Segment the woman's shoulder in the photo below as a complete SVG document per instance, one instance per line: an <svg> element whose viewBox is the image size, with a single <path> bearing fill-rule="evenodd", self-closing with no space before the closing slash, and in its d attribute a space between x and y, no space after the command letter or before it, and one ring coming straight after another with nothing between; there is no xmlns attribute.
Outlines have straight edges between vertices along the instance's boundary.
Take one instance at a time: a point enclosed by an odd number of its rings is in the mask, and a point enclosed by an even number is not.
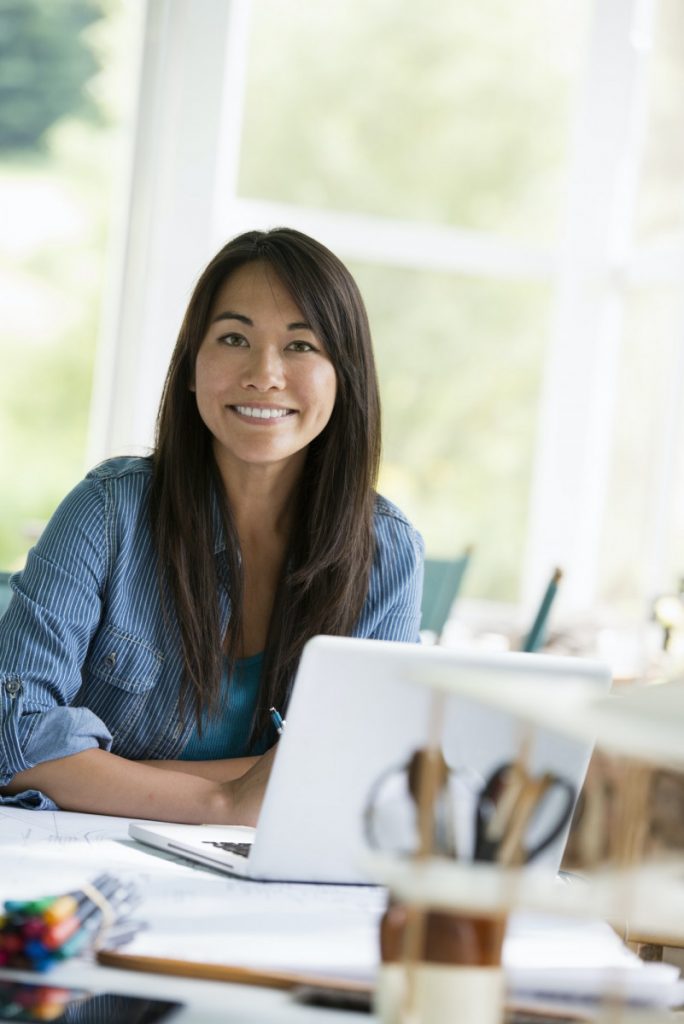
<svg viewBox="0 0 684 1024"><path fill-rule="evenodd" d="M421 535L401 509L379 494L375 502L374 525L375 547L367 597L353 635L359 637L414 642L418 639L424 558L424 543Z"/></svg>
<svg viewBox="0 0 684 1024"><path fill-rule="evenodd" d="M375 494L375 507L374 511L376 518L384 516L396 520L413 529L412 525L409 520L399 507L381 494Z"/></svg>
<svg viewBox="0 0 684 1024"><path fill-rule="evenodd" d="M146 504L149 499L153 470L152 457L121 456L108 459L93 467L86 475L83 484L86 488L90 487L101 493L106 505L121 509Z"/></svg>
<svg viewBox="0 0 684 1024"><path fill-rule="evenodd" d="M86 479L93 479L103 481L116 481L137 480L144 484L145 480L151 479L153 468L151 456L119 456L107 459L91 469L87 474Z"/></svg>
<svg viewBox="0 0 684 1024"><path fill-rule="evenodd" d="M424 551L424 542L421 535L401 509L388 499L377 493L375 503L374 520L376 539L380 541L386 540L394 546L403 542L404 546L411 546L421 558Z"/></svg>
<svg viewBox="0 0 684 1024"><path fill-rule="evenodd" d="M78 536L99 537L102 532L110 530L113 522L133 523L146 520L152 474L152 463L150 458L138 457L118 457L106 460L89 471L60 502L47 524L43 537L61 542L62 538Z"/></svg>

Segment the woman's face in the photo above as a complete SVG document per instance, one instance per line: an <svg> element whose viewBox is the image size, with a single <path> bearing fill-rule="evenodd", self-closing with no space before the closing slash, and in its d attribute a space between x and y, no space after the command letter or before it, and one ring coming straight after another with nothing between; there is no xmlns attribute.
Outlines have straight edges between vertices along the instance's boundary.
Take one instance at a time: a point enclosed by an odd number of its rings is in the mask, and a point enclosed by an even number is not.
<svg viewBox="0 0 684 1024"><path fill-rule="evenodd" d="M231 274L217 293L206 332L198 352L193 383L199 414L214 439L214 450L220 470L229 472L232 466L304 463L307 445L325 429L333 410L336 394L336 373L325 347L305 322L305 318L273 270L263 262L247 263Z"/></svg>

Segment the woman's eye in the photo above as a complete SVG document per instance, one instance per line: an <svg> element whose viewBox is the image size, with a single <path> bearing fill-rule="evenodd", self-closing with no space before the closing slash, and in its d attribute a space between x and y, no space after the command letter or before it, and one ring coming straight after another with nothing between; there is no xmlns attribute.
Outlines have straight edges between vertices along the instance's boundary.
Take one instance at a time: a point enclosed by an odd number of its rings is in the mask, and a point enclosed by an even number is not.
<svg viewBox="0 0 684 1024"><path fill-rule="evenodd" d="M230 347L244 347L248 345L246 338L240 334L231 332L220 336L217 340Z"/></svg>
<svg viewBox="0 0 684 1024"><path fill-rule="evenodd" d="M303 341L294 341L287 346L289 350L297 352L303 352L316 351L315 347L311 343Z"/></svg>

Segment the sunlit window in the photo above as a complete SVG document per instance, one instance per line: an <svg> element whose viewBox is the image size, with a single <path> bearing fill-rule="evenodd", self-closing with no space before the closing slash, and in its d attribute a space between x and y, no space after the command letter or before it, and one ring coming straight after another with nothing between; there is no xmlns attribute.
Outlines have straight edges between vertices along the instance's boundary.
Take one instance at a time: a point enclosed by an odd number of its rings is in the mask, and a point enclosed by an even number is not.
<svg viewBox="0 0 684 1024"><path fill-rule="evenodd" d="M2 461L13 485L0 510L0 562L17 561L40 523L89 460L149 446L160 386L188 295L202 264L223 241L244 229L289 224L321 238L350 265L367 300L376 343L384 411L383 492L405 509L426 538L428 554L441 558L475 547L464 590L472 598L533 606L556 564L565 570L558 602L573 611L601 606L643 618L653 595L684 576L684 328L681 271L684 264L684 21L680 0L531 0L446 4L441 0L326 3L249 0L210 3L98 0L53 4L28 0L4 5L17 31L30 7L51 38L42 77L22 71L19 45L2 65L2 117L0 184L7 212L1 255L6 316L0 410ZM123 141L134 138L127 202L112 201L126 180ZM46 119L28 142L24 132L37 92ZM121 210L122 243L105 263L114 210ZM68 55L69 87L47 86L63 52ZM97 333L101 338L90 427L87 416ZM104 277L109 281L110 311L102 331L101 300ZM138 39L143 37L142 73L136 94ZM136 97L135 132L126 125Z"/></svg>
<svg viewBox="0 0 684 1024"><path fill-rule="evenodd" d="M60 498L82 476L88 423L92 368L98 334L107 253L116 187L121 188L126 118L134 95L137 21L133 5L120 0L6 0L0 7L0 203L3 211L0 238L0 304L4 312L0 344L0 460L3 482L0 509L0 568L20 564L30 543Z"/></svg>
<svg viewBox="0 0 684 1024"><path fill-rule="evenodd" d="M482 596L514 600L519 592L540 382L549 328L549 272L542 247L557 240L562 211L575 87L584 59L587 5L531 0L523 4L444 5L441 1L290 5L281 0L256 0L253 6L238 195L307 209L315 225L315 210L367 215L402 232L396 250L377 256L375 266L347 254L367 299L379 361L385 420L385 447L381 486L419 524L431 555L455 556L468 544L476 545L467 587ZM464 243L464 269L456 274L438 251L426 252L411 232L425 224L455 229ZM508 274L496 265L497 246L516 242L540 246L535 269L525 271L525 257L513 248ZM485 238L490 257L478 258L476 244Z"/></svg>

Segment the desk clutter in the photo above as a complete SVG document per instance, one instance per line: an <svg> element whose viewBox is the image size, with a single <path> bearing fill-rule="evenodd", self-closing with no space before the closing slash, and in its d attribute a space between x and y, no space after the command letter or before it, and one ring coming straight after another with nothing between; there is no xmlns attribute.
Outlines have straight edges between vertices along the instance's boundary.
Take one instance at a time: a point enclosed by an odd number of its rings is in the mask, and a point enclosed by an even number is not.
<svg viewBox="0 0 684 1024"><path fill-rule="evenodd" d="M317 998L361 996L376 990L380 955L379 926L387 902L384 892L370 887L259 883L228 878L168 856L159 856L127 842L129 820L100 816L0 808L0 902L18 893L39 899L48 877L62 891L76 892L81 878L93 877L100 865L135 887L140 899L133 913L147 925L122 942L127 918L106 932L96 957L107 969L95 965L90 944L71 960L55 960L49 976L50 986L127 990L128 981L112 984L112 966L145 973L145 994L167 995L168 975L239 982L239 993L226 986L225 1003L232 1006L246 990L245 984L285 988L296 994L303 983L317 987ZM502 953L508 1021L512 1012L548 1010L573 1021L599 1018L607 977L620 982L622 996L638 1006L660 1007L677 1003L682 995L678 969L670 964L645 963L629 950L610 926L597 918L584 920L515 912L509 914ZM484 887L472 865L446 860L425 867L425 897L431 867L445 869L434 888L442 894L451 892L457 904L465 888L477 904L492 890L497 867L485 862L479 865L488 880ZM387 876L399 900L406 903L416 880L410 860L393 866L407 870L406 888L399 877ZM274 1005L269 1021L295 1020L289 997ZM561 895L582 897L583 884L557 884ZM435 1024L435 1016L424 1019L424 1024ZM190 1001L193 988L182 995Z"/></svg>
<svg viewBox="0 0 684 1024"><path fill-rule="evenodd" d="M480 679L477 683L436 671L429 680L435 688L427 745L407 768L407 789L414 802L417 839L410 850L387 850L367 863L370 875L389 889L391 902L381 924L382 954L376 998L382 1024L406 1024L414 1020L448 1024L457 1005L461 1024L500 1024L511 1007L511 962L503 947L512 913L559 915L562 953L552 987L548 987L555 965L546 959L556 943L544 923L533 961L548 968L526 990L536 1008L543 992L547 1004L572 1016L593 1001L593 1018L610 1006L612 1021L626 1020L633 1005L683 1005L684 991L677 968L661 963L643 965L630 977L629 949L621 962L604 960L599 971L593 973L581 950L594 936L579 929L574 972L566 970L571 962L571 923L562 924L561 914L583 923L600 918L626 938L640 936L636 941L684 945L684 886L682 882L681 804L682 776L681 724L684 720L684 683L608 696L568 691L566 707L551 707L544 694L545 681L531 680L506 694ZM547 792L564 790L563 779L529 773L529 751L536 730L549 726L566 735L590 737L620 761L616 774L599 777L596 792L586 791L585 814L579 817L576 850L584 876L567 888L524 868L545 847L546 835L529 847L523 838ZM443 754L444 691L453 689L517 713L520 720L519 759L496 772L479 790L472 857L458 859L443 817L448 771ZM550 824L550 836L569 818L574 800L559 805L558 824ZM595 965L607 955L607 937L597 936Z"/></svg>
<svg viewBox="0 0 684 1024"><path fill-rule="evenodd" d="M136 888L131 882L124 883L113 875L104 873L75 891L23 901L6 900L0 916L0 966L12 967L44 972L58 963L98 947L106 936L109 945L128 941L135 933L136 926L126 922L125 916L138 900ZM119 929L113 934L115 926Z"/></svg>
<svg viewBox="0 0 684 1024"><path fill-rule="evenodd" d="M152 976L165 974L295 990L304 986L341 990L346 999L371 997L382 1024L451 1024L457 1007L459 1024L502 1024L514 1010L578 1020L629 1021L633 1011L684 1005L684 984L672 964L644 962L622 940L637 935L653 944L659 936L684 947L684 882L681 820L684 805L682 727L684 723L684 681L613 692L549 675L555 663L541 655L512 654L535 670L505 687L487 660L488 672L456 671L450 658L438 652L415 670L415 684L433 687L408 759L383 754L364 783L366 837L359 853L364 880L377 886L248 881L211 871L129 841L128 820L0 807L0 901L4 900L3 965L55 970L49 981L88 983L79 973L100 964ZM495 761L478 771L463 755L474 729L458 733L454 756L446 742L445 701L454 694L515 717L515 728L504 753L501 732L496 732ZM555 877L564 849L548 871L536 870L569 825L573 793L582 785L569 760L558 761L562 736L597 745L598 753L618 759L615 770L596 773L575 823L574 879ZM147 926L125 939L126 911L140 893L136 912ZM72 938L87 930L78 963L68 965ZM62 912L74 931L46 941ZM46 882L66 895L42 899ZM540 734L549 728L554 734L536 755ZM95 877L92 889L81 882L103 869L113 874ZM297 718L289 708L287 742ZM358 808L359 839L364 819L362 802ZM34 928L40 946L29 947ZM459 729L470 720L461 709Z"/></svg>

